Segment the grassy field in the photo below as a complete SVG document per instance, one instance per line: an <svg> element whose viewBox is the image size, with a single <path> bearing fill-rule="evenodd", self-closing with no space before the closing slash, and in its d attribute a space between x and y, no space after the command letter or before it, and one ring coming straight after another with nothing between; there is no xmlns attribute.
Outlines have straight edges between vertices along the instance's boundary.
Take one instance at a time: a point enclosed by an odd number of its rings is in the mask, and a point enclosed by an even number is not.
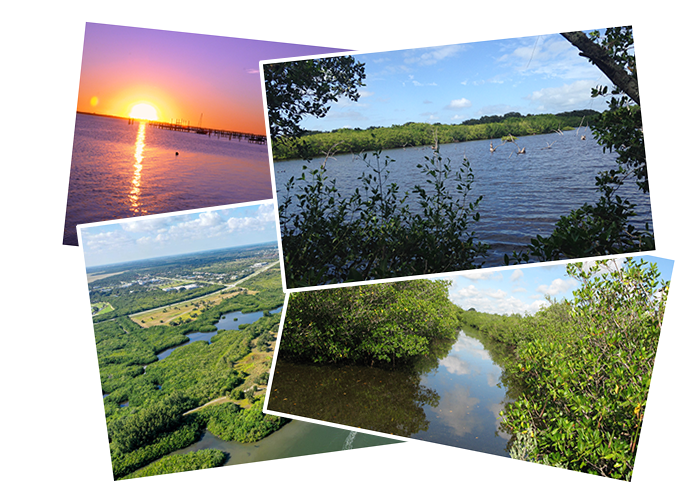
<svg viewBox="0 0 700 500"><path fill-rule="evenodd" d="M234 289L226 289L219 293L202 298L192 300L181 304L165 306L157 310L140 313L131 316L130 319L142 327L146 328L157 325L166 324L178 318L184 322L188 319L196 317L200 312L219 304L223 300L237 295L243 292L238 287ZM248 291L249 294L255 294L255 291Z"/></svg>
<svg viewBox="0 0 700 500"><path fill-rule="evenodd" d="M94 316L96 316L110 312L111 312L115 309L109 303L105 302L99 302L91 304L92 311Z"/></svg>

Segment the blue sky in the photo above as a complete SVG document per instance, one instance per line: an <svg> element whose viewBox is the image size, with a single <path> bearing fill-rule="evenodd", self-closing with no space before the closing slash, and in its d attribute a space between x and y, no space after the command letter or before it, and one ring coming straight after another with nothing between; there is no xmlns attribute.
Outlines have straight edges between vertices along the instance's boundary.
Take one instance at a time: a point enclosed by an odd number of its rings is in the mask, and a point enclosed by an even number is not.
<svg viewBox="0 0 700 500"><path fill-rule="evenodd" d="M333 105L324 119L306 118L301 122L305 129L327 131L342 127L359 128L418 122L453 124L487 115L500 115L513 111L523 114L554 113L579 109L604 110L607 106L604 98L591 99L591 88L597 85L609 85L609 80L586 59L578 55L579 51L559 34L546 35L427 48L354 55L358 60L365 63L366 80L359 101L353 102L344 98Z"/></svg>
<svg viewBox="0 0 700 500"><path fill-rule="evenodd" d="M114 222L84 225L78 226L87 267L173 255L277 241L274 210L274 206L271 202L246 204L195 211L163 216L159 215L126 219Z"/></svg>
<svg viewBox="0 0 700 500"><path fill-rule="evenodd" d="M572 291L579 287L579 282L568 276L566 272L566 264L549 264L534 267L508 268L492 271L476 271L450 276L453 282L450 291L450 300L464 309L474 307L477 311L498 314L534 314L542 306L548 304L545 293L559 301L573 298ZM633 259L656 263L663 279L670 281L673 261L650 256L635 257Z"/></svg>

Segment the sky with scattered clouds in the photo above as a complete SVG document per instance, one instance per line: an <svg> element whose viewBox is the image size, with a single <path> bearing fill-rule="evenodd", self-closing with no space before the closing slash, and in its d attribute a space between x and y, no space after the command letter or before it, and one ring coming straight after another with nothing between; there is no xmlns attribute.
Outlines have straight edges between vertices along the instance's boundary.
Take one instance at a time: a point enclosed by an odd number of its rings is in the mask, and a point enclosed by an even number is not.
<svg viewBox="0 0 700 500"><path fill-rule="evenodd" d="M134 261L144 259L277 241L274 205L270 202L245 204L166 215L140 217L105 223L82 225L78 226L87 267Z"/></svg>
<svg viewBox="0 0 700 500"><path fill-rule="evenodd" d="M566 264L555 263L517 268L503 268L491 271L477 270L451 275L450 300L464 309L475 308L477 311L496 314L533 314L548 303L546 295L558 301L574 298L572 293L580 283L566 274ZM650 256L633 258L655 263L663 280L671 280L673 261ZM617 259L621 262L625 259Z"/></svg>
<svg viewBox="0 0 700 500"><path fill-rule="evenodd" d="M436 47L354 55L361 62L365 63L366 80L359 101L353 102L344 98L334 104L324 119L307 118L301 123L305 129L327 131L344 127L365 129L370 126L388 126L414 122L453 124L487 115L501 115L508 112L518 112L522 114L555 113L580 109L604 110L607 106L604 98L591 99L591 88L598 85L609 85L609 80L595 66L579 55L579 51L559 34L537 36Z"/></svg>

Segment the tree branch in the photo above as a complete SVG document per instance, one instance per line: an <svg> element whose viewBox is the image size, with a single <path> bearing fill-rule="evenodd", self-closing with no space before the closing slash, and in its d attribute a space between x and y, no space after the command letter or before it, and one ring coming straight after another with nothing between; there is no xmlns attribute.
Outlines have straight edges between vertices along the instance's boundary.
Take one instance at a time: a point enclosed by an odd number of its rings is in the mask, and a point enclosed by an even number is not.
<svg viewBox="0 0 700 500"><path fill-rule="evenodd" d="M630 75L611 58L605 49L589 39L587 35L580 31L561 33L561 35L581 51L579 55L587 58L594 64L618 87L634 101L638 104L640 104L639 92L637 79Z"/></svg>

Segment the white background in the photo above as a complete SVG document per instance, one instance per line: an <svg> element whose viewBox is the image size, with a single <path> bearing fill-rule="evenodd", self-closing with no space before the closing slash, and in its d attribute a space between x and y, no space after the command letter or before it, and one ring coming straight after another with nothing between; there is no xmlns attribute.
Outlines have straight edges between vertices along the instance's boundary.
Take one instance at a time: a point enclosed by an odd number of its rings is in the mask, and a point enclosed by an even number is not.
<svg viewBox="0 0 700 500"><path fill-rule="evenodd" d="M12 499L69 495L73 498L217 497L332 498L387 496L391 498L488 496L522 498L669 498L693 496L697 472L697 370L698 337L695 248L698 242L696 230L698 106L695 85L695 15L680 7L688 2L670 1L631 7L629 2L557 2L527 1L467 2L288 1L254 2L154 2L126 0L97 6L98 2L14 2L3 7L2 54L2 181L4 269L2 275L3 314L2 375L2 490ZM372 51L420 47L633 24L635 38L658 256L676 260L666 316L632 483L604 479L447 447L418 442L118 482L112 479L82 254L78 248L61 246L85 22L112 24Z"/></svg>

